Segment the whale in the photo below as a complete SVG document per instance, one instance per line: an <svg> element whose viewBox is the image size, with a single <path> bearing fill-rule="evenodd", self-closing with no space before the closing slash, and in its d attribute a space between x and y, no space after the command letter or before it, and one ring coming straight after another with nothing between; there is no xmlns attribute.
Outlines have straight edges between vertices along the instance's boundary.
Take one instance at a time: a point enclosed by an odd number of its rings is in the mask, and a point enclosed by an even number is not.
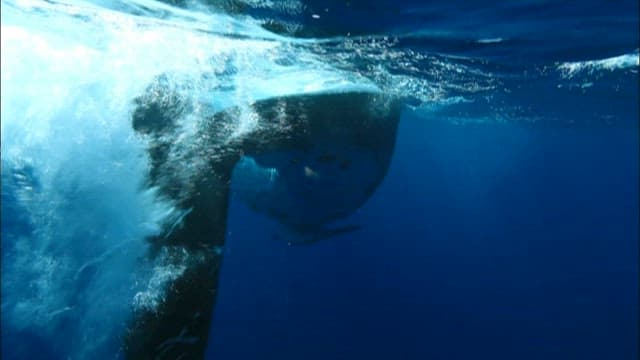
<svg viewBox="0 0 640 360"><path fill-rule="evenodd" d="M371 197L386 175L393 154L401 108L397 99L374 89L335 89L313 93L289 94L266 98L218 111L201 123L193 132L194 151L180 152L174 139L181 130L175 119L191 105L181 103L180 95L176 93L160 78L136 100L132 118L132 126L136 133L146 138L150 163L145 186L157 188L166 197L172 199L183 212L179 225L168 226L159 234L147 239L149 246L149 257L162 266L180 267L183 271L170 282L161 301L155 309L135 309L122 342L123 354L129 359L196 359L204 357L212 319L223 257L230 195L232 191L254 210L276 220L289 229L307 235L309 242L356 230L360 226L326 227L332 222L346 217L358 209ZM249 129L239 130L238 119L251 115L253 124Z"/></svg>

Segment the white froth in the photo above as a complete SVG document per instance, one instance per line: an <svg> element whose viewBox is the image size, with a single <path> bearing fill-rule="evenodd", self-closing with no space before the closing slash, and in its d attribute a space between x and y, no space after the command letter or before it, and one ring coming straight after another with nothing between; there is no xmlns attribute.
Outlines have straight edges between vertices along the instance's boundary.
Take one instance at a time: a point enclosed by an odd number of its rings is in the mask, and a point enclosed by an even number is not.
<svg viewBox="0 0 640 360"><path fill-rule="evenodd" d="M608 58L596 60L573 62L565 62L558 65L557 68L561 73L563 77L570 78L582 72L593 73L599 71L610 71L633 68L636 68L640 66L640 55L637 50L633 53L625 54Z"/></svg>
<svg viewBox="0 0 640 360"><path fill-rule="evenodd" d="M134 133L131 124L134 101L159 76L164 76L181 97L197 105L192 112L177 120L183 132L176 137L177 147L193 154L198 122L223 108L251 103L271 97L307 93L378 90L370 81L333 68L298 44L307 41L293 41L270 33L251 21L241 21L225 15L183 10L147 0L120 1L116 0L66 1L3 0L1 16L1 148L3 172L18 168L32 168L35 187L25 180L22 188L12 189L34 230L28 234L3 234L3 245L11 244L3 255L3 321L12 329L26 328L44 338L55 339L57 348L70 358L85 358L112 353L133 307L154 308L162 299L165 286L184 271L183 265L163 266L145 260L147 248L145 238L159 233L162 227L176 225L184 212L159 195L157 189L142 189L149 165L145 140ZM236 120L236 137L256 127L255 114L248 113ZM207 163L194 158L192 171L200 171L199 162ZM65 337L55 336L64 327ZM140 13L145 16L133 16L126 11Z"/></svg>

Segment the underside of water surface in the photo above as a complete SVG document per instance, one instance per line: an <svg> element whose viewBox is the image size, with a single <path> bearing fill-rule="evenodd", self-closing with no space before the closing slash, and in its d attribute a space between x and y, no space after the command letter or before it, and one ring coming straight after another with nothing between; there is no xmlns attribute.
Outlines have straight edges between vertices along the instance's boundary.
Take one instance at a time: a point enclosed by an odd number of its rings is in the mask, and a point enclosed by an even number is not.
<svg viewBox="0 0 640 360"><path fill-rule="evenodd" d="M1 4L2 358L101 359L126 358L433 359L630 359L638 356L638 116L638 1L465 1L165 0L2 0Z"/></svg>

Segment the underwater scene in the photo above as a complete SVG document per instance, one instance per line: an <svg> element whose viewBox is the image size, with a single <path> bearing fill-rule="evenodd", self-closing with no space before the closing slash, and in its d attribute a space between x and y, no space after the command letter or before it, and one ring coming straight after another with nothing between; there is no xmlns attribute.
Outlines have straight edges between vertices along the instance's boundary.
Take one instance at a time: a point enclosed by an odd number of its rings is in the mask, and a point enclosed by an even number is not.
<svg viewBox="0 0 640 360"><path fill-rule="evenodd" d="M639 28L639 1L476 0L0 0L1 81L1 359L268 359L289 360L360 359L621 360L638 358L639 166Z"/></svg>

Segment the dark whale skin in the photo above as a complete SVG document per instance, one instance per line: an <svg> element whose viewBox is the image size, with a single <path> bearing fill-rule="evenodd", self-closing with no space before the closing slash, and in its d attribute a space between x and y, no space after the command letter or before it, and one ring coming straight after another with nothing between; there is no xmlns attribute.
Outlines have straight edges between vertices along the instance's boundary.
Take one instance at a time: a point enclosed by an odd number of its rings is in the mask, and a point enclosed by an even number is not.
<svg viewBox="0 0 640 360"><path fill-rule="evenodd" d="M127 359L200 359L204 357L218 286L218 279L223 257L231 176L235 165L242 156L250 156L269 167L269 154L288 152L309 152L320 147L322 153L313 158L319 163L335 163L342 171L353 165L345 154L333 154L331 149L355 148L379 164L363 186L365 189L356 201L357 207L370 196L386 174L395 144L400 108L396 100L383 94L358 92L305 95L282 97L259 101L250 106L253 112L259 115L258 126L253 130L231 140L229 132L241 112L241 108L231 108L216 114L200 129L205 140L200 146L208 153L206 170L189 179L187 184L177 178L182 166L188 166L188 159L171 163L169 154L172 150L171 135L177 131L173 120L189 107L159 81L149 93L167 92L162 97L137 98L132 124L135 130L149 139L148 151L151 161L147 186L157 186L164 195L175 200L180 208L190 210L184 218L182 226L167 228L164 233L149 239L150 248L149 257L164 266L179 265L185 266L184 272L169 285L160 304L154 309L136 309L123 340L123 353ZM340 209L336 209L334 218L347 215ZM319 224L327 219L317 219Z"/></svg>

